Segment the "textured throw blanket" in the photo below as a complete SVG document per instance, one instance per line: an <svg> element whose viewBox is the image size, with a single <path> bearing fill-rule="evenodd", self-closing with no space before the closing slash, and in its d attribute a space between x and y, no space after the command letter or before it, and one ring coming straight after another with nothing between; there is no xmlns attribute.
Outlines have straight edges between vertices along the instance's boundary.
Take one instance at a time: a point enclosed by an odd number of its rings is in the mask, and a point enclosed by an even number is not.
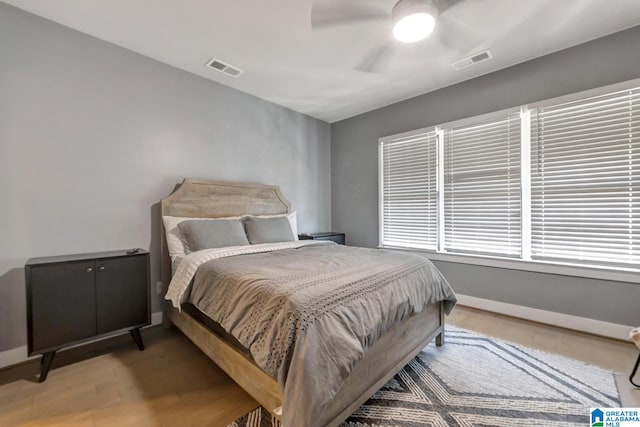
<svg viewBox="0 0 640 427"><path fill-rule="evenodd" d="M425 258L409 254L372 249L331 245L315 245L214 259L202 264L196 273L189 299L199 309L221 325L250 351L257 365L278 381L283 397L283 425L295 427L317 427L321 415L353 368L370 346L396 323L420 312L428 305L444 300L447 314L453 307L456 299L451 288L435 267Z"/></svg>

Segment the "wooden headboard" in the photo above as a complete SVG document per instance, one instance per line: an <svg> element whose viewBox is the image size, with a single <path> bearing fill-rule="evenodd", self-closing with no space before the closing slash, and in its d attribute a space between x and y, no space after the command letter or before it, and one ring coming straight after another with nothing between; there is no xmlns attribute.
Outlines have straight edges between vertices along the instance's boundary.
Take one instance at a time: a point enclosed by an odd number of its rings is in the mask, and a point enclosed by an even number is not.
<svg viewBox="0 0 640 427"><path fill-rule="evenodd" d="M161 215L166 216L215 218L246 215L263 215L286 214L291 212L290 202L283 196L278 186L227 182L186 178L179 187L169 196L161 200ZM168 286L171 276L171 261L167 247L164 227L162 224L161 234L162 280L165 290Z"/></svg>

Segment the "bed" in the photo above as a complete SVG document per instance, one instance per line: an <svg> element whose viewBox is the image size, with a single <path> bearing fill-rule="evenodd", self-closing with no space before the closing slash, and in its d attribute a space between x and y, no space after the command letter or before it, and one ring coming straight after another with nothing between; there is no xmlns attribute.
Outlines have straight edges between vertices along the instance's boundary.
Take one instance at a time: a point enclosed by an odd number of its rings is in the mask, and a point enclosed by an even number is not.
<svg viewBox="0 0 640 427"><path fill-rule="evenodd" d="M382 334L363 347L363 354L354 359L341 379L335 383L340 385L330 392L330 399L323 400L322 409L311 403L318 393L313 387L307 388L310 369L290 369L289 379L269 373L258 354L254 357L225 331L213 327L193 310L188 310L177 302L165 304L165 320L178 328L213 361L261 405L283 420L284 427L307 427L338 426L411 360L433 339L439 347L444 343L444 315L455 305L455 296L444 280L440 297L429 296L432 301L419 311L406 316L385 329ZM291 206L278 187L274 186L190 179L186 179L175 191L161 202L162 216L198 218L224 218L248 215L262 216L291 214ZM269 256L298 262L303 266L306 258L337 256L345 262L352 262L353 251L367 251L365 257L377 257L382 251L340 247L330 242L287 243L282 249L251 255L230 256L225 262L230 265L244 257L257 265L273 263ZM162 280L166 290L171 282L176 267L169 255L164 226L162 232ZM288 367L305 365L316 356L315 351L302 350L285 357ZM320 321L314 337L331 336L323 333ZM300 383L296 393L291 392L294 386L282 386L291 383ZM195 270L220 261L202 258L208 262ZM319 247L313 243L325 243L335 247ZM243 307L242 312L250 312L251 306ZM323 378L323 372L318 372L316 378ZM187 261L181 261L180 267L185 267ZM399 260L401 255L388 255ZM198 258L197 254L191 254L189 258ZM237 271L245 271L242 265ZM191 283L197 285L195 278Z"/></svg>

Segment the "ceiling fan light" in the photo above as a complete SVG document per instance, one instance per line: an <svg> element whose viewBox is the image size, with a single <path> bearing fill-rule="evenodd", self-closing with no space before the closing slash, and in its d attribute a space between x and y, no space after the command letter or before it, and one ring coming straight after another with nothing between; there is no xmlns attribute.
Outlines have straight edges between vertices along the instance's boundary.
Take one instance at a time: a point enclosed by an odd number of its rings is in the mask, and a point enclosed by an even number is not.
<svg viewBox="0 0 640 427"><path fill-rule="evenodd" d="M397 41L407 43L412 43L427 38L432 33L435 26L435 17L427 13L415 13L402 18L396 22L393 28L393 34Z"/></svg>
<svg viewBox="0 0 640 427"><path fill-rule="evenodd" d="M438 10L433 0L399 0L394 7L392 11L393 27L393 32L394 36L398 41L408 43L416 42L429 36L434 29L438 14Z"/></svg>

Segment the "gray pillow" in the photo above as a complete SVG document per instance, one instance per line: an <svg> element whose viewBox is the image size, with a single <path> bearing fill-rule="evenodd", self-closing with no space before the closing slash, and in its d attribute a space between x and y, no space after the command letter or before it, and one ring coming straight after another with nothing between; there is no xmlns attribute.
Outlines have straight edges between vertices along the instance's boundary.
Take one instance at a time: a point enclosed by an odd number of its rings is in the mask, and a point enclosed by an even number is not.
<svg viewBox="0 0 640 427"><path fill-rule="evenodd" d="M204 249L232 246L249 245L242 223L237 219L221 219L219 220L190 220L179 222L178 227L184 238L190 251L196 251Z"/></svg>
<svg viewBox="0 0 640 427"><path fill-rule="evenodd" d="M252 217L248 217L244 219L244 223L248 239L251 244L283 242L294 241L295 237L292 231L291 225L287 217L262 218Z"/></svg>

